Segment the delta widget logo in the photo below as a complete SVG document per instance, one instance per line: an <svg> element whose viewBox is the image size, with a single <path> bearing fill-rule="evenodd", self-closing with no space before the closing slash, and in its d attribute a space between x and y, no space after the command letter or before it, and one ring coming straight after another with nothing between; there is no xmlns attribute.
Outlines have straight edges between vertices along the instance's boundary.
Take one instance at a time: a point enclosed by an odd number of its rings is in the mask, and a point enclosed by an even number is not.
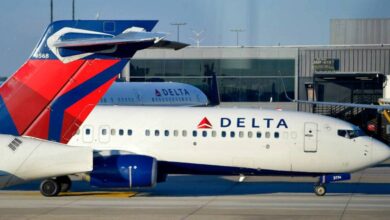
<svg viewBox="0 0 390 220"><path fill-rule="evenodd" d="M210 122L207 118L208 117L204 117L198 125L197 128L200 129L212 129L212 124Z"/></svg>
<svg viewBox="0 0 390 220"><path fill-rule="evenodd" d="M155 89L155 95L157 96L161 96L161 94L159 90Z"/></svg>

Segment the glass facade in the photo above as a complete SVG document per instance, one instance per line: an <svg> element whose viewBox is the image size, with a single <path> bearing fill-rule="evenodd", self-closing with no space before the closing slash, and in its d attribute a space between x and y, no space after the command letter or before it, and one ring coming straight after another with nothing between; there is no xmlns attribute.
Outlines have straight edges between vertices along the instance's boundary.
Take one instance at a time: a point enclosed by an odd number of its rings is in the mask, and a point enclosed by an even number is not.
<svg viewBox="0 0 390 220"><path fill-rule="evenodd" d="M294 97L295 59L160 59L133 59L130 64L130 81L173 81L191 84L199 88L208 95L209 91L210 77L216 73L222 102L241 102L270 101L288 101L284 95L283 82L284 82L287 92L290 97Z"/></svg>

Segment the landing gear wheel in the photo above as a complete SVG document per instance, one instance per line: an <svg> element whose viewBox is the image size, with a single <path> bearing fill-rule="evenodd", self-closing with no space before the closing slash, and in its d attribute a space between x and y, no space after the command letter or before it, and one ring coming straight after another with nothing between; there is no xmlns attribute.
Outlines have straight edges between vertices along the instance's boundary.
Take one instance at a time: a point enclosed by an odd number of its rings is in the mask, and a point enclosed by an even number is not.
<svg viewBox="0 0 390 220"><path fill-rule="evenodd" d="M67 176L61 176L56 178L56 182L60 184L61 190L60 188L60 192L68 192L70 189L72 185L71 179Z"/></svg>
<svg viewBox="0 0 390 220"><path fill-rule="evenodd" d="M56 180L52 179L44 179L40 185L40 191L42 195L46 197L50 197L57 196L59 193L61 189L61 187L59 183Z"/></svg>
<svg viewBox="0 0 390 220"><path fill-rule="evenodd" d="M324 196L326 193L326 187L323 185L315 185L314 190L315 194L318 196Z"/></svg>

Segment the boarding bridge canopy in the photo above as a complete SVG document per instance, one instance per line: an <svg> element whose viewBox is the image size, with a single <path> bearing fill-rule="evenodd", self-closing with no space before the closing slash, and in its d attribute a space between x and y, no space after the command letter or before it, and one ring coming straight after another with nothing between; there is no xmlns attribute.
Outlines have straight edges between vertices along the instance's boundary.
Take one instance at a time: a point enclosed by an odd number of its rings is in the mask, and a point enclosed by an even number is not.
<svg viewBox="0 0 390 220"><path fill-rule="evenodd" d="M313 80L317 101L342 102L366 104L377 103L379 98L383 97L383 91L386 81L386 77L384 74L377 72L315 72Z"/></svg>

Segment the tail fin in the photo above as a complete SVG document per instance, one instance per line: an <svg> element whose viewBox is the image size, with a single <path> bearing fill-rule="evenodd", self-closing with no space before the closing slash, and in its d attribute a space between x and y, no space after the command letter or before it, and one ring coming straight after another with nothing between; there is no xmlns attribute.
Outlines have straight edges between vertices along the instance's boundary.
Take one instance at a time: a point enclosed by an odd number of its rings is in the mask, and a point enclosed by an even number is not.
<svg viewBox="0 0 390 220"><path fill-rule="evenodd" d="M63 143L67 143L112 83L133 54L138 50L152 46L163 39L163 35L148 32L156 25L157 21L100 21L58 21L51 24L48 28L27 62L0 87L0 134L24 135L51 140Z"/></svg>

